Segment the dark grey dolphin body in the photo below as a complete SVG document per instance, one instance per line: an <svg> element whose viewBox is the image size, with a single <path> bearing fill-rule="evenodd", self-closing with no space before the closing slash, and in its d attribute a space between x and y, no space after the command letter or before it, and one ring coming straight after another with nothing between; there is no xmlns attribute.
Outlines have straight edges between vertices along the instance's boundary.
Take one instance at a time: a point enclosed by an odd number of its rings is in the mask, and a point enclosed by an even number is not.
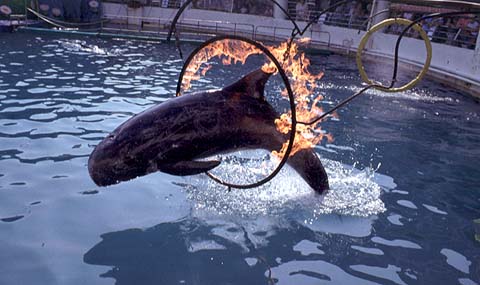
<svg viewBox="0 0 480 285"><path fill-rule="evenodd" d="M270 75L258 69L234 84L219 91L190 94L174 98L153 107L129 119L110 134L93 150L88 162L88 167L91 178L98 186L107 186L158 171L181 176L203 173L212 169L219 165L221 161L197 161L203 158L240 149L254 149L279 150L289 137L277 131L274 121L280 116L263 97L264 87ZM288 159L288 163L316 192L321 193L329 188L327 175L317 155L310 148L298 152Z"/></svg>

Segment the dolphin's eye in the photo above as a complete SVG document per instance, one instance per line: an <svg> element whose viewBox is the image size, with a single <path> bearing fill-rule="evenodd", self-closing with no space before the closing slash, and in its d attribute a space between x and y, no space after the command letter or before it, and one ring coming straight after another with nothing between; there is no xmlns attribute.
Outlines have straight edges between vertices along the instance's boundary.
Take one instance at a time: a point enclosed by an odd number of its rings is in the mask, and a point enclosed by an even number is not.
<svg viewBox="0 0 480 285"><path fill-rule="evenodd" d="M113 134L109 134L107 137L107 139L113 139L111 140L115 139L115 135Z"/></svg>

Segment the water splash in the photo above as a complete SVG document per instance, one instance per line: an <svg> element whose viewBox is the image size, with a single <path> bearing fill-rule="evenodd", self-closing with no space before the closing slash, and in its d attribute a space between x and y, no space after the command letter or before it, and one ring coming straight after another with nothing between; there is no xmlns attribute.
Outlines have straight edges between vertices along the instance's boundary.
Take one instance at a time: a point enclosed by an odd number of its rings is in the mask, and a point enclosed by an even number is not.
<svg viewBox="0 0 480 285"><path fill-rule="evenodd" d="M374 89L371 89L365 92L365 94L381 98L400 100L409 100L414 101L435 103L436 102L455 102L455 99L449 96L440 95L435 92L428 90L415 88L410 90L400 92L392 93ZM322 91L326 92L329 90L343 90L352 94L359 91L363 87L359 87L358 84L350 84L352 85L345 84L341 85L331 82L323 82L319 85ZM327 101L323 103L328 103L328 99Z"/></svg>
<svg viewBox="0 0 480 285"><path fill-rule="evenodd" d="M204 176L188 178L187 183L183 185L186 190L187 196L193 203L193 209L204 214L227 216L238 216L246 218L263 215L274 216L294 216L306 221L311 222L326 214L336 214L360 217L366 217L385 212L385 206L380 197L383 190L395 187L391 180L377 173L372 168L361 170L330 160L322 159L330 180L331 190L324 195L317 195L292 168L286 167L270 182L260 187L246 190L233 189L229 192L227 188L216 183ZM270 160L268 155L264 155L260 160L227 157L215 172L223 178L230 182L244 184L255 181L260 177L267 175L276 165L274 161ZM384 185L379 184L382 181Z"/></svg>
<svg viewBox="0 0 480 285"><path fill-rule="evenodd" d="M86 41L80 40L57 40L53 42L57 43L67 51L79 54L78 53L92 54L110 56L118 56L122 54L125 50L116 48L108 50L92 44L88 44Z"/></svg>

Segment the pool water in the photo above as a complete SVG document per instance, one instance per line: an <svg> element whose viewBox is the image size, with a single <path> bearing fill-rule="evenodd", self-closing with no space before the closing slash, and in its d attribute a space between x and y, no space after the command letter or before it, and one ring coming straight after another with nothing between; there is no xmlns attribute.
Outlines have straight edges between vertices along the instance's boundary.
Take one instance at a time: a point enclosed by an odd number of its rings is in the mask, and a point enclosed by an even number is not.
<svg viewBox="0 0 480 285"><path fill-rule="evenodd" d="M371 91L339 111L339 118L325 122L322 127L336 137L333 143L322 142L317 148L330 177L332 189L325 197L319 197L288 167L272 182L257 189L228 191L201 175L185 178L158 173L107 188L97 188L88 176L87 159L96 144L109 132L132 115L172 97L182 63L173 45L120 39L76 38L21 33L0 35L0 189L0 284L349 284L480 284L480 243L475 241L473 220L480 217L480 130L479 105L470 97L438 83L425 80L413 90L396 94ZM327 110L362 86L353 60L339 55L323 56L311 56L314 71L325 71L318 93L327 97L322 103ZM240 67L218 68L193 86L199 90L221 87L262 64L257 58ZM220 170L238 181L242 179L242 167L225 162ZM273 99L281 84L273 78L267 96ZM247 168L261 171L261 166L254 160ZM373 78L378 69L371 65L369 72ZM261 159L269 156L263 152L254 152Z"/></svg>

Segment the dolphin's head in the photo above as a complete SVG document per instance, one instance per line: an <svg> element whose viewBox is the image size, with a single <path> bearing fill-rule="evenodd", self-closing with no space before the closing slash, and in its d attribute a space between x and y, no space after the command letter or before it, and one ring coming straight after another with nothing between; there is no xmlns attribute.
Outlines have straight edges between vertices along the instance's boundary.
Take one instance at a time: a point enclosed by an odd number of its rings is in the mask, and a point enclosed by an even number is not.
<svg viewBox="0 0 480 285"><path fill-rule="evenodd" d="M88 160L88 167L89 173L93 181L99 186L107 186L130 180L140 176L145 175L150 172L151 165L149 161L145 161L142 155L138 155L136 147L137 141L134 134L128 133L135 128L121 126L111 133L97 145ZM132 122L128 121L129 125Z"/></svg>

